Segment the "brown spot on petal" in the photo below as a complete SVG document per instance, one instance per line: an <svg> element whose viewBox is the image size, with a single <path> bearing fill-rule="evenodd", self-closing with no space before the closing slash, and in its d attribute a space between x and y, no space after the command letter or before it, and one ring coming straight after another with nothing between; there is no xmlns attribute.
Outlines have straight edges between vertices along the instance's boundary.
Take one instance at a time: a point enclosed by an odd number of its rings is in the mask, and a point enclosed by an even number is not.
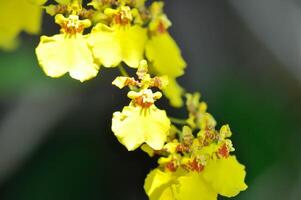
<svg viewBox="0 0 301 200"><path fill-rule="evenodd" d="M114 23L121 25L126 25L130 23L130 20L121 16L123 15L121 13L117 13L119 14L114 15L114 19L113 17Z"/></svg>
<svg viewBox="0 0 301 200"><path fill-rule="evenodd" d="M173 162L171 162L173 161L169 162L165 165L166 169L167 169L172 172L175 172L177 168Z"/></svg>
<svg viewBox="0 0 301 200"><path fill-rule="evenodd" d="M157 31L159 31L157 32L162 34L166 32L166 29L163 22L161 20L158 25Z"/></svg>
<svg viewBox="0 0 301 200"><path fill-rule="evenodd" d="M189 147L183 144L180 144L176 147L176 151L179 152L184 153L185 152L189 152L190 151Z"/></svg>
<svg viewBox="0 0 301 200"><path fill-rule="evenodd" d="M193 171L200 172L204 169L204 166L201 164L195 159L193 161L188 163L188 168Z"/></svg>
<svg viewBox="0 0 301 200"><path fill-rule="evenodd" d="M227 158L229 155L229 149L228 149L226 144L223 144L218 150L218 154L225 158Z"/></svg>
<svg viewBox="0 0 301 200"><path fill-rule="evenodd" d="M136 98L135 97L134 102L135 104L141 106L143 108L148 108L154 104L149 102L144 102L143 97L144 96L140 96Z"/></svg>

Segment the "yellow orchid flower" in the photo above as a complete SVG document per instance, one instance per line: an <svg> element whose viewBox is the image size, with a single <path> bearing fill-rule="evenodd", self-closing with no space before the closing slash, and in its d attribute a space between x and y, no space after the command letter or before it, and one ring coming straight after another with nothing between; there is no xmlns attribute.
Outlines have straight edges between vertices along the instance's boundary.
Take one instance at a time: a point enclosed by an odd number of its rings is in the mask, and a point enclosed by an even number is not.
<svg viewBox="0 0 301 200"><path fill-rule="evenodd" d="M3 22L0 22L0 48L6 50L12 50L17 47L18 43L18 36L21 31L24 31L30 34L36 34L40 32L41 18L42 14L42 10L39 6L32 4L27 0L7 0L5 1L1 1L0 14L0 18Z"/></svg>
<svg viewBox="0 0 301 200"><path fill-rule="evenodd" d="M157 108L154 104L154 100L160 97L162 93L158 92L154 93L149 89L145 89L138 93L134 92L129 92L128 96L133 99L131 104L123 108L122 112L116 112L113 114L112 125L112 130L120 142L130 151L134 150L144 143L148 144L152 149L159 150L163 147L168 135L170 127L170 121L166 114L166 112Z"/></svg>
<svg viewBox="0 0 301 200"><path fill-rule="evenodd" d="M186 66L186 63L182 57L181 52L178 46L174 40L170 35L167 30L171 25L171 23L163 12L163 2L153 2L150 8L152 18L149 27L149 33L150 37L145 46L145 53L146 57L151 63L151 71L156 74L161 75L166 75L171 79L169 86L163 91L166 96L170 101L171 105L175 107L180 107L183 105L183 101L181 97L184 91L179 85L176 81L176 77L178 77L184 74L184 70Z"/></svg>
<svg viewBox="0 0 301 200"><path fill-rule="evenodd" d="M171 23L163 12L163 8L164 2L153 2L150 8L151 16L152 14L152 19L149 25L150 39L146 42L145 53L147 58L152 64L152 69L156 74L163 75L163 74L173 78L183 75L185 66L186 68L186 63L182 57L179 47L170 35L167 30L171 25Z"/></svg>
<svg viewBox="0 0 301 200"><path fill-rule="evenodd" d="M116 77L112 84L121 89L128 85L133 91L128 92L128 97L132 100L129 106L124 107L122 111L113 113L112 126L112 130L120 142L130 151L134 150L144 143L147 143L141 148L152 156L154 152L150 149L157 150L161 150L165 143L169 134L171 123L164 110L158 109L154 104L156 100L162 97L162 93L158 91L154 93L149 88L153 87L162 88L166 85L166 81L165 77L153 77L152 79L148 73L148 66L146 60L141 60L139 64L136 74L138 76L138 80L131 77Z"/></svg>
<svg viewBox="0 0 301 200"><path fill-rule="evenodd" d="M79 80L82 82L86 80L90 79L96 76L100 67L95 63L91 50L88 45L87 40L87 36L82 35L84 28L89 27L91 23L89 20L79 20L79 17L76 15L71 15L67 18L60 14L57 14L55 20L56 18L56 23L60 24L62 28L62 33L52 36L53 37L42 36L39 44L36 50L38 61L41 66L46 74L51 77L59 77L63 75L68 72L72 78Z"/></svg>
<svg viewBox="0 0 301 200"><path fill-rule="evenodd" d="M140 26L136 25L131 25L132 17L131 11L129 7L125 6L121 6L118 10L109 9L105 9L105 13L112 16L112 23L111 27L100 23L95 26L92 30L91 34L89 38L89 43L92 47L93 53L96 59L102 64L106 67L116 67L119 63L123 61L129 66L133 68L137 68L140 62L143 58L144 49L147 38L147 33L146 29Z"/></svg>

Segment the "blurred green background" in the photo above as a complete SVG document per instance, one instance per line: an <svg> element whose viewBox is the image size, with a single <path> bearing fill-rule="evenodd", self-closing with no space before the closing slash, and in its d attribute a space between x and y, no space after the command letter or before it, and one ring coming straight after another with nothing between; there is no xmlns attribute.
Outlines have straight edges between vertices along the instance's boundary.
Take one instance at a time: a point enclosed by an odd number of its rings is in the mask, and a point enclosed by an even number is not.
<svg viewBox="0 0 301 200"><path fill-rule="evenodd" d="M300 121L301 83L300 64L286 62L300 57L298 49L299 37L287 39L288 35L282 34L283 40L278 39L273 27L295 30L295 25L287 26L284 21L276 22L267 28L275 38L270 42L266 38L270 35L263 35L255 28L264 26L268 19L244 0L239 6L233 1L174 0L166 3L166 11L173 23L171 31L178 43L188 64L185 76L179 79L189 92L200 91L204 100L208 103L210 112L216 117L219 126L229 123L233 133L232 138L238 159L246 165L248 190L233 198L238 200L284 199L295 200L300 199L301 191ZM156 161L140 151L128 152L116 139L110 130L112 113L120 109L129 102L125 95L127 91L121 91L111 86L111 82L118 73L117 69L102 69L96 78L83 84L72 79L67 75L59 79L53 79L46 77L38 66L34 52L35 47L39 41L39 37L22 34L22 43L15 52L0 52L0 200L46 200L121 199L138 200L147 199L143 190L144 177L156 165ZM53 25L50 18L45 16L43 27L43 34L55 34L58 28ZM159 102L160 107L168 107L168 114L178 117L185 117L183 110L177 110L168 106L167 100ZM277 3L270 5L268 0L263 0L261 10L277 10L269 15L285 11L277 9ZM253 18L243 8L253 9L254 16L263 18L257 24L251 23ZM278 51L277 43L286 52L294 52L288 55ZM284 40L293 43L289 48L282 44Z"/></svg>

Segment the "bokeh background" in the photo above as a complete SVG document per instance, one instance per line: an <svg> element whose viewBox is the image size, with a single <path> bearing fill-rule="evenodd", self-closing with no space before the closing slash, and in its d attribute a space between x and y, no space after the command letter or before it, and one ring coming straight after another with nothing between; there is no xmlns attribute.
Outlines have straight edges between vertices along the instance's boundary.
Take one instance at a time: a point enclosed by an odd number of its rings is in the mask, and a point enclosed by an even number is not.
<svg viewBox="0 0 301 200"><path fill-rule="evenodd" d="M220 125L229 123L234 134L232 138L239 160L246 165L248 190L233 199L242 200L284 200L299 200L301 195L301 158L300 153L301 131L300 127L301 117L301 2L296 0L263 0L259 1L241 0L174 0L166 2L166 11L173 24L171 32L177 41L188 64L185 76L180 78L180 82L190 91L200 91L204 100L209 104L209 110L216 118ZM156 166L156 160L150 158L141 151L129 152L117 141L110 129L112 113L120 109L129 102L125 94L112 86L111 82L119 70L101 70L98 77L82 84L66 76L59 79L52 79L45 76L37 64L34 52L40 37L22 34L22 43L15 52L0 52L0 200L82 200L117 199L142 200L147 199L143 190L144 179L149 170ZM43 34L50 35L58 31L51 18L44 15ZM168 107L168 112L177 117L185 117L185 112ZM167 101L162 100L159 106L168 106Z"/></svg>

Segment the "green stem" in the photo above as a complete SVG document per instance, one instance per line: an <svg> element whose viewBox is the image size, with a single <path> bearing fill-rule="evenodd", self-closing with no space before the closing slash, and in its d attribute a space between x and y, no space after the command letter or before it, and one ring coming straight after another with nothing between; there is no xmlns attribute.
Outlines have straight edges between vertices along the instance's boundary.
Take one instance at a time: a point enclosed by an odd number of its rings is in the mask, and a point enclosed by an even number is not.
<svg viewBox="0 0 301 200"><path fill-rule="evenodd" d="M175 131L178 136L179 140L182 140L183 134L181 130L180 130L176 127L174 127L174 129Z"/></svg>
<svg viewBox="0 0 301 200"><path fill-rule="evenodd" d="M169 117L169 119L170 119L172 123L183 125L187 124L186 120L184 119L180 119L172 117Z"/></svg>
<svg viewBox="0 0 301 200"><path fill-rule="evenodd" d="M118 68L122 76L129 77L131 77L129 75L123 66L121 65L122 64L118 65Z"/></svg>

